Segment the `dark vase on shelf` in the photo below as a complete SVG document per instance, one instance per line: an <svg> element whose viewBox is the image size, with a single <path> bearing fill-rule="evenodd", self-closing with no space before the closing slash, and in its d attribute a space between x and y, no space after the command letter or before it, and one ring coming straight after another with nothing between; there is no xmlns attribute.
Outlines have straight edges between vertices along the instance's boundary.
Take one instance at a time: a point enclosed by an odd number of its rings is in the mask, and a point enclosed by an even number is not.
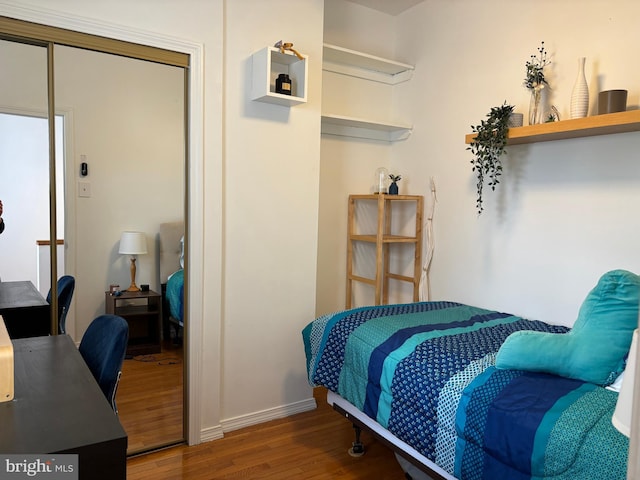
<svg viewBox="0 0 640 480"><path fill-rule="evenodd" d="M389 185L388 192L391 195L398 195L399 190L396 182L393 182Z"/></svg>
<svg viewBox="0 0 640 480"><path fill-rule="evenodd" d="M287 95L291 95L292 94L291 90L292 84L291 80L288 74L280 74L276 80L276 93Z"/></svg>

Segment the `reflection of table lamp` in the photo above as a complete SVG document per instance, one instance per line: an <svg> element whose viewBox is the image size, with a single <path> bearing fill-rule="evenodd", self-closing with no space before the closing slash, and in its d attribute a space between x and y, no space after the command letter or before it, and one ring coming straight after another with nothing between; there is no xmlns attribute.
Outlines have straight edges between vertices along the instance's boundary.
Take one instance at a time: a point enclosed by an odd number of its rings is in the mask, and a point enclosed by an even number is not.
<svg viewBox="0 0 640 480"><path fill-rule="evenodd" d="M120 241L119 254L127 254L131 255L131 263L130 267L131 277L131 285L125 290L131 292L136 292L140 291L140 288L136 286L135 282L136 272L136 259L135 255L145 254L147 253L146 240L144 233L140 232L133 232L127 231L122 233Z"/></svg>
<svg viewBox="0 0 640 480"><path fill-rule="evenodd" d="M636 368L638 344L638 329L634 333L621 388L619 394L615 410L612 418L612 422L616 429L625 435L630 438L627 472L627 478L631 479L635 479L640 471L640 454L638 440L638 424L640 413L640 382L636 381Z"/></svg>

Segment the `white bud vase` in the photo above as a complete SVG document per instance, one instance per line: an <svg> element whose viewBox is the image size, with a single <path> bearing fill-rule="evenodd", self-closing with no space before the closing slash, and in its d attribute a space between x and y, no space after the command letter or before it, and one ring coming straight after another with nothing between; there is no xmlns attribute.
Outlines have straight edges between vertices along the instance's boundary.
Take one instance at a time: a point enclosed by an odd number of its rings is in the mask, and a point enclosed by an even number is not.
<svg viewBox="0 0 640 480"><path fill-rule="evenodd" d="M580 57L578 60L578 73L572 92L570 110L570 118L583 118L587 116L589 103L589 96L588 87L585 75L585 57Z"/></svg>

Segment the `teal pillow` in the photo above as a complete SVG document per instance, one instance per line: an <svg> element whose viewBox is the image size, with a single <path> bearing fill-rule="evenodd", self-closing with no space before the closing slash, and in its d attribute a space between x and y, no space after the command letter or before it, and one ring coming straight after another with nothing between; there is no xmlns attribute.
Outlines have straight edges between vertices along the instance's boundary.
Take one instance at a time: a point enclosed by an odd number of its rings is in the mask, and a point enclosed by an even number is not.
<svg viewBox="0 0 640 480"><path fill-rule="evenodd" d="M578 317L569 333L559 334L530 331L519 331L510 335L501 347L496 358L496 367L504 369L513 369L549 373L605 386L613 382L624 369L634 330L638 325L638 314L640 299L640 277L626 270L614 270L603 275L584 301L579 311Z"/></svg>

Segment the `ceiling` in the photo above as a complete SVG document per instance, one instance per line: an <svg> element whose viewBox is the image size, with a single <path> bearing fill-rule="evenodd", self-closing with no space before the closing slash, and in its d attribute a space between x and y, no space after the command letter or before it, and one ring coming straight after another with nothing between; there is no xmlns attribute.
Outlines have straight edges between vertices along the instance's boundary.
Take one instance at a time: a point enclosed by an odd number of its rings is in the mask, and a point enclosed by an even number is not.
<svg viewBox="0 0 640 480"><path fill-rule="evenodd" d="M347 0L355 3L395 16L416 5L423 2L425 0Z"/></svg>

